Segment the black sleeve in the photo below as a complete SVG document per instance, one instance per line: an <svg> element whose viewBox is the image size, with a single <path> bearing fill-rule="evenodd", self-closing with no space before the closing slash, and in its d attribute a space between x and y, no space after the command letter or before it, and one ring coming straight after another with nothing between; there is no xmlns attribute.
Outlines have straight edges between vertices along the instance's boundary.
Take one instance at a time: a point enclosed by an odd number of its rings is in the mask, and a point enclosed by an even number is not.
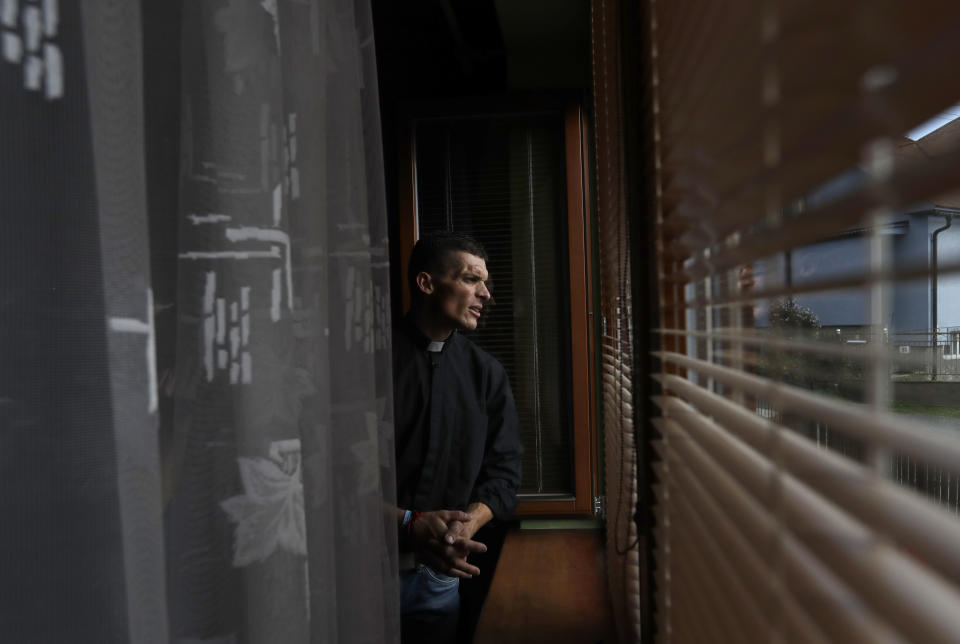
<svg viewBox="0 0 960 644"><path fill-rule="evenodd" d="M514 400L507 376L500 364L495 362L495 368L491 371L489 393L487 399L488 431L481 469L472 495L472 502L482 502L490 508L497 520L509 519L517 507L517 493L521 480L523 446L520 440L519 423Z"/></svg>

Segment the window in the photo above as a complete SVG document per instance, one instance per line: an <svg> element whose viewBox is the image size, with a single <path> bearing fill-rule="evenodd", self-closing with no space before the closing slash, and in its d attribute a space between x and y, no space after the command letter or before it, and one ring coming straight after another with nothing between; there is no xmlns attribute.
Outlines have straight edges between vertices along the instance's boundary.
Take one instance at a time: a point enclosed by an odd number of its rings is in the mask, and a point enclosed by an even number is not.
<svg viewBox="0 0 960 644"><path fill-rule="evenodd" d="M488 250L493 299L489 317L472 338L498 359L508 373L517 404L525 450L520 514L578 514L591 512L594 486L593 449L590 403L586 225L581 178L580 110L550 106L509 110L443 111L413 117L410 122L410 180L406 202L410 205L405 222L404 266L415 236L438 229L463 231L478 238Z"/></svg>
<svg viewBox="0 0 960 644"><path fill-rule="evenodd" d="M935 3L919 12L897 3L760 3L692 9L678 3L650 2L648 139L654 172L649 213L656 221L660 310L656 405L655 570L656 633L665 641L863 641L951 639L960 628L960 431L954 380L936 354L957 349L958 336L938 334L960 312L951 305L960 264L950 228L960 155L960 122L955 120L913 142L903 134L956 101L958 88L931 71L946 49L959 52L956 25L944 25L950 3Z"/></svg>

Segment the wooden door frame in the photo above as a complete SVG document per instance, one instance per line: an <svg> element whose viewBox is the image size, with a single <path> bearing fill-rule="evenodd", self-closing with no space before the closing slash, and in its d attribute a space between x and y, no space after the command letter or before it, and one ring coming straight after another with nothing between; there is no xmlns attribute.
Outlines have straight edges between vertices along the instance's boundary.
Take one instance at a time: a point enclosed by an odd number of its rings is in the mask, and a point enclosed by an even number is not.
<svg viewBox="0 0 960 644"><path fill-rule="evenodd" d="M591 234L589 214L585 116L578 101L565 97L524 96L519 98L462 100L405 106L399 119L398 208L399 250L403 309L409 309L410 295L407 286L407 269L412 248L418 237L418 205L416 187L416 153L415 124L417 120L449 116L557 113L563 116L568 243L569 295L571 351L570 357L571 374L574 494L541 498L520 498L517 516L581 516L593 514L593 498L598 495L597 434L595 409L597 392L594 357L595 319L593 308Z"/></svg>

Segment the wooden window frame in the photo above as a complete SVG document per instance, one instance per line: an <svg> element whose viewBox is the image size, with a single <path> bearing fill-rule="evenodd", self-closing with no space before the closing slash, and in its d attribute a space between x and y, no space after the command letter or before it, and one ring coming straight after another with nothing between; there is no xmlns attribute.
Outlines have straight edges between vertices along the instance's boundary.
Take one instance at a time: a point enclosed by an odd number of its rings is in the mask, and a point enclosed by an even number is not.
<svg viewBox="0 0 960 644"><path fill-rule="evenodd" d="M456 116L555 111L563 115L568 243L571 369L573 461L574 491L572 495L521 495L517 515L522 517L571 516L590 516L594 513L593 500L599 491L595 413L597 390L594 357L595 318L593 308L591 234L587 195L586 149L585 116L577 100L525 96L519 99L485 99L465 101L448 101L406 107L401 115L398 147L399 157L398 171L399 207L398 228L400 247L402 298L404 310L410 307L410 295L407 289L407 269L412 249L418 237L416 173L415 122L420 119L442 116Z"/></svg>

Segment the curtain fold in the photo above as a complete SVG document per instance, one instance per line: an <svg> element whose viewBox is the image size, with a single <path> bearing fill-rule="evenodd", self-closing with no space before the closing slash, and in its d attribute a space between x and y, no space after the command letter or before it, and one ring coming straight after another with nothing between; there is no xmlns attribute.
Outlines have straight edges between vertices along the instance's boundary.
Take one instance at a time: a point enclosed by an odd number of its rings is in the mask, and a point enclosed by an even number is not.
<svg viewBox="0 0 960 644"><path fill-rule="evenodd" d="M5 112L0 128L0 189L3 217L0 317L0 476L4 513L18 529L1 531L0 625L13 641L334 642L396 641L399 628L395 524L387 230L372 21L366 0L209 0L173 3L169 10L118 0L73 3L0 1L0 90Z"/></svg>
<svg viewBox="0 0 960 644"><path fill-rule="evenodd" d="M153 291L150 272L143 106L141 87L142 59L139 4L117 0L98 0L84 4L82 12L83 61L85 65L99 234L101 274L109 377L107 383L111 403L113 440L116 453L116 486L121 534L127 629L131 642L168 642L165 605L164 553L162 536L161 481L157 435L158 402ZM47 14L57 3L47 3Z"/></svg>

